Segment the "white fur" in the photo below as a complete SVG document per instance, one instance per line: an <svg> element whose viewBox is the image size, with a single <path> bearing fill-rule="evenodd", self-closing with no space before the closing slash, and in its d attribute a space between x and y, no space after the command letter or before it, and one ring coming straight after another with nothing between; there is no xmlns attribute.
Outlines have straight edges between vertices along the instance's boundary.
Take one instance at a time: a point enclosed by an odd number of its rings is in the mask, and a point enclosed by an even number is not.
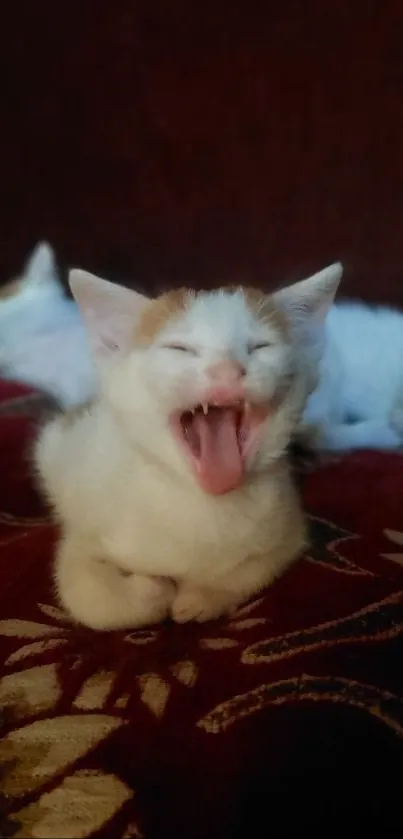
<svg viewBox="0 0 403 839"><path fill-rule="evenodd" d="M17 293L11 296L0 299L0 372L2 377L32 386L50 395L64 407L71 406L86 400L92 396L95 388L95 370L89 353L87 339L76 303L66 297L58 278L53 252L49 245L41 243L35 249L25 267Z"/></svg>
<svg viewBox="0 0 403 839"><path fill-rule="evenodd" d="M287 341L274 324L262 322L249 308L242 293L214 292L190 299L185 312L177 313L148 345L132 345L133 322L147 303L135 294L80 272L72 272L71 285L81 307L100 372L101 394L91 407L73 417L58 417L43 429L36 447L36 463L45 490L61 525L62 537L56 559L55 578L59 596L75 620L97 629L147 625L170 614L178 621L210 619L228 611L273 580L302 550L305 540L304 518L283 455L306 399L307 367L304 360L313 333L317 341L319 306L330 306L342 269L334 267L274 297L288 314L294 337ZM202 402L208 383L207 367L211 362L231 357L245 365L248 400L263 404L270 403L280 386L283 390L278 408L266 421L257 453L249 459L244 485L219 497L202 491L168 426L169 413ZM269 338L273 345L269 348L247 353L248 344ZM183 342L191 346L190 352L180 352L167 346Z"/></svg>
<svg viewBox="0 0 403 839"><path fill-rule="evenodd" d="M303 418L302 432L309 435L317 447L329 450L340 451L352 449L396 449L403 443L403 314L387 307L372 307L362 303L345 301L335 304L327 315L325 334L325 348L321 363L319 384L308 401Z"/></svg>

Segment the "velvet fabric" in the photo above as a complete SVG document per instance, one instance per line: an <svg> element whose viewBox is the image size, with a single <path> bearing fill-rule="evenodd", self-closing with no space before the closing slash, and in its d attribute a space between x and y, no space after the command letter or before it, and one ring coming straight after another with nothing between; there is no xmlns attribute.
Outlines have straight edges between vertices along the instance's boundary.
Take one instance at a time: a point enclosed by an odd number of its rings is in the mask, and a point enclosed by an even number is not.
<svg viewBox="0 0 403 839"><path fill-rule="evenodd" d="M28 457L37 422L22 413L24 395L4 383L0 433L2 476L0 495L0 581L1 835L23 837L71 836L104 839L237 839L243 837L339 836L341 832L364 834L371 829L390 836L401 814L401 769L403 757L403 522L401 500L403 493L403 455L360 454L298 469L311 527L311 547L286 575L231 617L203 625L160 625L141 631L98 633L71 624L54 598L52 568L56 532L34 488Z"/></svg>

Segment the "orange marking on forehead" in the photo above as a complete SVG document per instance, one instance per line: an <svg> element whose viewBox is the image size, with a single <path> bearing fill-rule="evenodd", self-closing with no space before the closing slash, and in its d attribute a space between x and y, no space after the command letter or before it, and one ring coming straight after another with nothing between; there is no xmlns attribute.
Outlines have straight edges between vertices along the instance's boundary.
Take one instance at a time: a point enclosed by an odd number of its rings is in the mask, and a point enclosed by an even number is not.
<svg viewBox="0 0 403 839"><path fill-rule="evenodd" d="M215 291L199 291L187 288L180 288L165 293L153 300L145 307L135 328L134 337L135 343L148 344L155 340L160 331L165 327L170 320L185 312L193 300L200 296L210 296ZM288 324L285 316L272 301L270 296L258 289L246 286L232 286L228 285L216 290L231 295L242 291L247 306L259 320L266 322L278 330L280 334L286 338L288 334Z"/></svg>
<svg viewBox="0 0 403 839"><path fill-rule="evenodd" d="M140 343L144 344L151 343L170 320L186 310L188 304L193 292L185 288L180 288L163 294L151 301L144 309L135 330L134 338L136 343Z"/></svg>

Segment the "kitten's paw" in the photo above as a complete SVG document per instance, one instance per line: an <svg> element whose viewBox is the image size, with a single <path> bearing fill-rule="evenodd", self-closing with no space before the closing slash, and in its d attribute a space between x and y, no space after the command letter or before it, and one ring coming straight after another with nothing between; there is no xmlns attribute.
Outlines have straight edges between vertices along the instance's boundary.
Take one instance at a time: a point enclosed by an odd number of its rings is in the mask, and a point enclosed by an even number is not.
<svg viewBox="0 0 403 839"><path fill-rule="evenodd" d="M92 629L102 631L140 628L160 621L169 616L176 591L175 585L169 580L133 574L124 574L114 565L91 560L77 564L72 568L60 562L64 555L60 553L58 566L56 570L56 582L61 603L75 621Z"/></svg>
<svg viewBox="0 0 403 839"><path fill-rule="evenodd" d="M174 583L166 578L158 577L150 577L133 574L125 577L125 584L128 589L128 595L134 606L134 620L142 624L147 623L156 623L168 617L176 594L176 587Z"/></svg>
<svg viewBox="0 0 403 839"><path fill-rule="evenodd" d="M207 588L190 587L186 586L179 589L173 603L172 610L172 616L174 621L178 623L184 623L192 621L203 622L216 619L221 616L229 612L236 604L229 599L228 594L223 594Z"/></svg>

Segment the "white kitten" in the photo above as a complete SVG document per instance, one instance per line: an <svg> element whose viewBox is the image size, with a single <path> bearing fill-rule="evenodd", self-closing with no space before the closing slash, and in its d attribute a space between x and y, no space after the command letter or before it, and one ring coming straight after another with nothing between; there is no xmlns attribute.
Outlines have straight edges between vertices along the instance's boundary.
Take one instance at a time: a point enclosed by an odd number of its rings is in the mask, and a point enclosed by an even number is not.
<svg viewBox="0 0 403 839"><path fill-rule="evenodd" d="M362 303L345 301L335 304L327 315L325 333L325 347L320 367L319 383L309 399L304 413L301 433L315 448L337 451L353 449L395 449L403 444L403 313L384 307L372 307Z"/></svg>
<svg viewBox="0 0 403 839"><path fill-rule="evenodd" d="M76 303L66 297L58 277L53 252L48 244L40 243L35 248L20 277L0 288L0 373L2 377L32 386L50 395L63 406L70 406L86 400L93 395L95 384L95 372L89 351L87 339Z"/></svg>
<svg viewBox="0 0 403 839"><path fill-rule="evenodd" d="M99 397L89 407L56 418L43 429L36 447L36 463L45 490L61 525L62 535L56 558L55 580L61 600L75 620L97 629L143 626L171 615L176 621L207 620L228 612L270 582L298 556L305 543L305 522L284 453L301 414L321 344L321 325L341 277L341 266L335 264L309 279L267 297L250 289L197 293L186 290L173 291L153 301L80 271L71 272L71 286L86 323L101 381Z"/></svg>

